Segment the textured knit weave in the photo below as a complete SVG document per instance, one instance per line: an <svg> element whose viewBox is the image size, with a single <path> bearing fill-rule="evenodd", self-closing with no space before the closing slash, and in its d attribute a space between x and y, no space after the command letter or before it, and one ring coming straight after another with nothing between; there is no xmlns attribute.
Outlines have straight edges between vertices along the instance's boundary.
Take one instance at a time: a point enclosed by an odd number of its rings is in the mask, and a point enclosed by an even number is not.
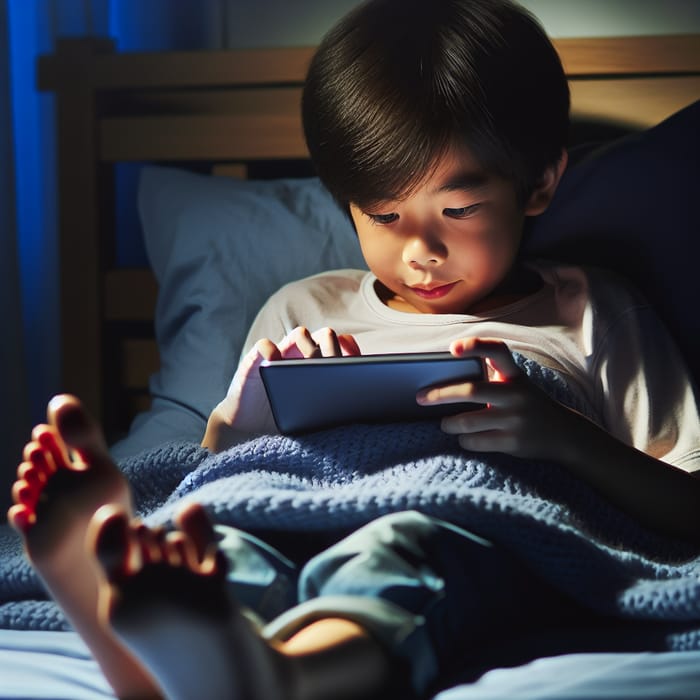
<svg viewBox="0 0 700 700"><path fill-rule="evenodd" d="M311 532L348 531L386 513L415 509L462 525L514 552L544 578L594 610L634 620L655 620L668 649L700 648L700 558L696 548L649 533L554 463L519 460L502 454L478 455L460 449L455 438L442 433L437 422L345 427L300 437L264 436L213 456L195 445L171 444L145 453L122 465L135 487L137 507L150 524L167 523L185 499L203 503L216 521L245 529ZM60 628L61 620L49 602L17 602L22 598L36 598L37 585L15 544L0 537L0 601L14 601L0 607L0 626ZM550 372L524 364L526 371L539 383L546 383L558 398L574 404L561 381Z"/></svg>

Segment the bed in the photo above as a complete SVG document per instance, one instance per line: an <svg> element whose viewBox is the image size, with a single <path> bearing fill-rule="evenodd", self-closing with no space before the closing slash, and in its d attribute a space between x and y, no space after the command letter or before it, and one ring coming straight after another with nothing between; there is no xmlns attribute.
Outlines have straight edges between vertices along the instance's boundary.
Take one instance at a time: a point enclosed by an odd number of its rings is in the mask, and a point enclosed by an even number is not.
<svg viewBox="0 0 700 700"><path fill-rule="evenodd" d="M237 361L247 328L264 299L285 282L327 269L364 266L350 226L311 174L298 116L300 88L312 48L119 55L109 40L61 40L54 54L39 60L39 87L55 92L58 145L62 388L80 396L105 425L115 458L128 463L146 450L174 440L200 440L209 411L221 399ZM556 40L572 89L574 123L571 139L572 165L550 210L531 226L527 245L531 254L611 267L633 279L656 306L675 337L696 380L700 379L700 317L687 309L700 295L697 273L700 221L696 203L700 173L700 35ZM504 654L488 667L475 668L435 696L440 700L467 700L473 698L700 698L700 656L690 632L671 650L638 650L595 637L582 646L556 645L537 654ZM0 625L0 698L101 698L113 696L76 634L64 629L13 629L13 599L4 586ZM123 236L142 239L150 269L121 265ZM12 533L1 531L0 549L6 562L14 544ZM139 219L121 207L124 191L132 191Z"/></svg>

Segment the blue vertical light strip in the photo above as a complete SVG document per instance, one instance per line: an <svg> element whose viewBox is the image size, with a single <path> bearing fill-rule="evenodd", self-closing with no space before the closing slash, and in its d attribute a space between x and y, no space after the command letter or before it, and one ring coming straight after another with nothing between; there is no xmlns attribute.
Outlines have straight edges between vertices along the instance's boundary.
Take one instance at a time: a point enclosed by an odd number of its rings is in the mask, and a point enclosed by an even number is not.
<svg viewBox="0 0 700 700"><path fill-rule="evenodd" d="M14 139L16 208L25 348L31 416L32 422L42 420L46 400L58 389L60 360L58 343L59 323L56 230L53 99L50 95L39 93L36 87L36 57L51 50L50 8L48 0L10 0L8 6L12 112Z"/></svg>
<svg viewBox="0 0 700 700"><path fill-rule="evenodd" d="M24 341L32 422L43 422L46 403L53 393L60 392L60 323L58 265L55 133L54 98L50 93L40 93L36 87L36 61L39 55L51 53L55 36L74 36L84 34L89 27L99 35L109 35L116 39L118 50L141 51L211 47L215 29L219 41L219 0L6 0L8 13L11 91L16 194L16 212L20 266ZM125 197L134 198L135 173L119 174ZM143 259L143 251L139 248L121 258L127 263ZM133 227L135 213L123 224Z"/></svg>
<svg viewBox="0 0 700 700"><path fill-rule="evenodd" d="M12 122L10 88L9 28L7 0L0 0L0 315L4 329L0 337L0 403L3 407L0 423L0 509L4 510L10 506L10 489L15 477L14 467L21 459L22 447L30 434L31 423L29 416L21 309L15 210L14 151L11 126Z"/></svg>
<svg viewBox="0 0 700 700"><path fill-rule="evenodd" d="M121 15L119 11L119 0L108 0L106 11L107 16L106 21L107 35L115 40L117 51L122 50L120 39L122 31L122 27L120 21Z"/></svg>

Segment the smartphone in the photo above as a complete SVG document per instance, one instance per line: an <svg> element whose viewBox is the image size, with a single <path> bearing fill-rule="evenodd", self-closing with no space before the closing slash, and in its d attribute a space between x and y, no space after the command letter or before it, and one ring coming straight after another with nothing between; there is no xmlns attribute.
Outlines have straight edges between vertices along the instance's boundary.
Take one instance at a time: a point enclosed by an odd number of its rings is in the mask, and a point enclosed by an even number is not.
<svg viewBox="0 0 700 700"><path fill-rule="evenodd" d="M353 423L374 423L419 420L455 414L478 407L482 404L466 403L448 404L437 406L421 406L415 401L418 390L434 385L462 381L483 380L486 375L482 358L456 358L448 352L430 353L381 354L341 357L263 361L260 371L278 429L284 434L295 434Z"/></svg>

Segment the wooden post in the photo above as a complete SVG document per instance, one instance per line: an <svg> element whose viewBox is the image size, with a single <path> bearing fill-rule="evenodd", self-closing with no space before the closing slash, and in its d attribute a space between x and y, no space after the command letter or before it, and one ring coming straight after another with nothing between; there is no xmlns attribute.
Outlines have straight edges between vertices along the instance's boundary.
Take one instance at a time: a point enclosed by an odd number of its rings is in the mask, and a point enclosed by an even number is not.
<svg viewBox="0 0 700 700"><path fill-rule="evenodd" d="M105 255L110 255L109 242L94 234L100 229L100 197L104 196L105 188L100 182L100 167L98 160L95 112L98 107L91 72L91 58L94 54L113 51L113 42L105 39L59 39L54 55L40 58L38 66L38 89L54 91L56 101L57 185L59 206L58 217L60 286L61 342L61 390L77 394L96 418L102 419L102 341L101 332L102 272Z"/></svg>

